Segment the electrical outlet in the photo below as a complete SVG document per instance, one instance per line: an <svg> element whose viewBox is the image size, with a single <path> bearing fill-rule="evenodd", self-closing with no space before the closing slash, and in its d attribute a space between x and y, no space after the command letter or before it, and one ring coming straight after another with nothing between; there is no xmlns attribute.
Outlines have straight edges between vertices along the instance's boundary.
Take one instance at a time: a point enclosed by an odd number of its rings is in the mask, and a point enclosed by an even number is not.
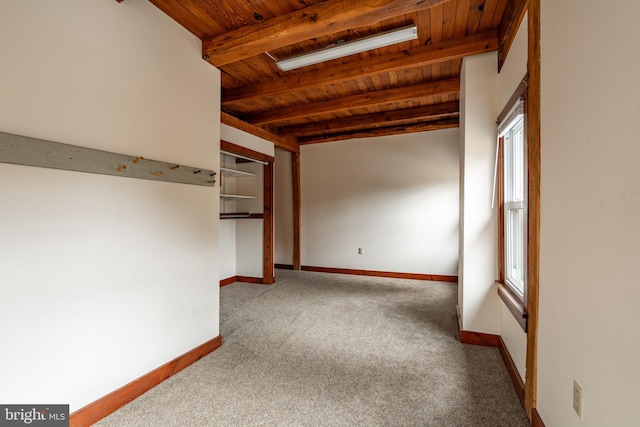
<svg viewBox="0 0 640 427"><path fill-rule="evenodd" d="M583 415L583 391L579 384L574 380L573 385L573 408L581 419Z"/></svg>
<svg viewBox="0 0 640 427"><path fill-rule="evenodd" d="M363 250L362 248L358 248L358 254L362 255L363 254Z"/></svg>

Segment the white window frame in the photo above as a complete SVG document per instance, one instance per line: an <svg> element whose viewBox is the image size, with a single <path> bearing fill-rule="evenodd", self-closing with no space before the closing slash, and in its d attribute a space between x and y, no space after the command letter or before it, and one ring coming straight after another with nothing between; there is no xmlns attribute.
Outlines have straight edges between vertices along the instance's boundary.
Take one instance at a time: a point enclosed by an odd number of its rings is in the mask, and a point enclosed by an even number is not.
<svg viewBox="0 0 640 427"><path fill-rule="evenodd" d="M504 254L504 282L509 289L522 303L526 305L527 282L527 155L526 131L523 102L521 98L515 105L499 126L499 135L503 140L502 148L503 164L502 176L503 188L503 224ZM512 220L512 212L520 216L519 224ZM520 226L520 234L513 230L514 226Z"/></svg>

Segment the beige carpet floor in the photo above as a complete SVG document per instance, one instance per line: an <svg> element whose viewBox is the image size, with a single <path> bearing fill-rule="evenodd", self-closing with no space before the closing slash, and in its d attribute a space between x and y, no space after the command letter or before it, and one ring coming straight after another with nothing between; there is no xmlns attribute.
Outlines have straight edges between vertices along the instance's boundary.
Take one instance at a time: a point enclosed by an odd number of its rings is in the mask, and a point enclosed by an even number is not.
<svg viewBox="0 0 640 427"><path fill-rule="evenodd" d="M99 427L160 426L364 426L529 426L498 349L458 343L456 312L457 291L456 284L276 270L277 283L271 286L237 283L221 288L221 330L223 346L99 422Z"/></svg>

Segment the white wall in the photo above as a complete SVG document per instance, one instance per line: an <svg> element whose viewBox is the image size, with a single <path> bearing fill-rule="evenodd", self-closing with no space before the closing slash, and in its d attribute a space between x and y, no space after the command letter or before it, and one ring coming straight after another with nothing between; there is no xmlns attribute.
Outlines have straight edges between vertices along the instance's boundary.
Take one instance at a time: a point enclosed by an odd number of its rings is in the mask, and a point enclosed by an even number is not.
<svg viewBox="0 0 640 427"><path fill-rule="evenodd" d="M429 274L456 275L458 258L458 129L454 129L377 138L367 138L322 144L301 146L302 265ZM363 248L363 255L357 255L358 248Z"/></svg>
<svg viewBox="0 0 640 427"><path fill-rule="evenodd" d="M275 148L273 143L271 142L225 124L221 124L221 133L220 138L225 141L265 154L274 157L275 153Z"/></svg>
<svg viewBox="0 0 640 427"><path fill-rule="evenodd" d="M0 401L6 403L70 403L72 412L218 335L218 287L217 283L218 189L30 167L0 164L0 193L1 197L0 244ZM0 51L3 55L0 76L0 131L217 170L219 127L219 72L200 59L201 42L145 0L109 1L68 0L64 2L8 0L0 2Z"/></svg>
<svg viewBox="0 0 640 427"><path fill-rule="evenodd" d="M292 264L293 260L293 199L292 182L291 153L282 149L276 149L275 154L274 174L275 224L275 240L274 257L275 263L286 264Z"/></svg>
<svg viewBox="0 0 640 427"><path fill-rule="evenodd" d="M607 2L572 0L541 0L542 73L541 140L541 241L538 358L538 410L547 426L638 426L639 371L640 336L638 332L640 291L637 268L640 257L640 182L638 124L640 109L640 60L637 54L637 30L640 19L640 3L634 0ZM572 383L575 379L584 390L584 417L581 421L572 409Z"/></svg>
<svg viewBox="0 0 640 427"><path fill-rule="evenodd" d="M528 37L527 13L518 30L503 66L498 76L499 94L499 111L503 110L511 97L527 73ZM526 370L526 335L504 303L500 299L500 334L513 360L520 375L524 381Z"/></svg>
<svg viewBox="0 0 640 427"><path fill-rule="evenodd" d="M461 104L460 152L461 160L460 218L462 234L460 239L461 259L459 270L459 306L463 330L494 334L500 334L500 307L494 284L497 269L496 210L491 207L495 164L496 134L495 120L498 114L498 81L496 53L488 53L464 58L461 73Z"/></svg>
<svg viewBox="0 0 640 427"><path fill-rule="evenodd" d="M219 277L220 280L236 276L237 266L236 227L236 220L230 219L223 220L220 220L219 243L219 258L220 262Z"/></svg>
<svg viewBox="0 0 640 427"><path fill-rule="evenodd" d="M528 43L528 15L526 12L523 20L517 32L507 56L498 77L499 93L499 113L503 109L527 73Z"/></svg>
<svg viewBox="0 0 640 427"><path fill-rule="evenodd" d="M254 277L262 277L262 257L263 221L259 219L226 219L221 221L223 230L220 234L219 248L222 254L221 260L222 264L219 279L225 279L236 275ZM248 171L256 174L256 178L236 178L231 180L237 194L254 195L259 197L253 201L225 202L228 210L248 211L255 213L263 211L263 165L251 163L234 165L234 168ZM273 143L222 123L220 139L274 157L275 151Z"/></svg>

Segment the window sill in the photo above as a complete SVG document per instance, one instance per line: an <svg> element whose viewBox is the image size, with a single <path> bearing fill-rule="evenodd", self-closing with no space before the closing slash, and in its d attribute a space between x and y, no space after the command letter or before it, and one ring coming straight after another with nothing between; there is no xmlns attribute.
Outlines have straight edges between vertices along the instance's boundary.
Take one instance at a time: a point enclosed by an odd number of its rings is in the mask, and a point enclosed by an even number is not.
<svg viewBox="0 0 640 427"><path fill-rule="evenodd" d="M523 303L517 298L513 294L505 284L501 282L497 281L495 283L497 287L498 294L507 307L526 334L528 329L527 324L528 315L525 307Z"/></svg>

